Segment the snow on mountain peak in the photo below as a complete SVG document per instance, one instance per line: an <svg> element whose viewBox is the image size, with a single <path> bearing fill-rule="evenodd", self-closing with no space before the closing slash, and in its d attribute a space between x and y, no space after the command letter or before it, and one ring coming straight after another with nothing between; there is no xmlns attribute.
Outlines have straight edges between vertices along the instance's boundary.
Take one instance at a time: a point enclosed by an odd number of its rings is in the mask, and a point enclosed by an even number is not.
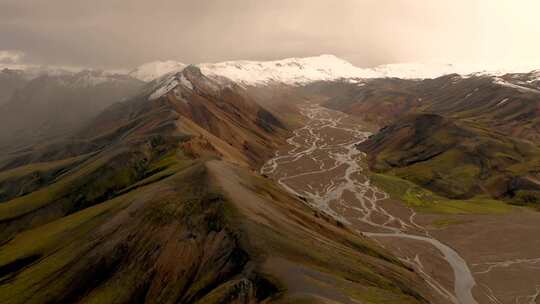
<svg viewBox="0 0 540 304"><path fill-rule="evenodd" d="M359 68L345 60L333 55L321 55L321 56L302 58L292 58L274 61L230 61L219 63L208 63L198 65L206 76L217 78L223 77L245 85L266 85L272 83L279 83L293 85L301 85L319 81L330 81L343 80L360 84L363 79L384 78L419 79L435 78L450 74L458 74L464 77L471 75L489 75L496 76L503 75L509 71L508 69L490 70L480 65L429 63L431 64L411 63L388 64L370 68Z"/></svg>
<svg viewBox="0 0 540 304"><path fill-rule="evenodd" d="M144 64L135 69L129 73L129 76L138 79L142 81L149 82L168 74L176 73L182 71L187 65L179 62L168 60L170 61L157 61Z"/></svg>
<svg viewBox="0 0 540 304"><path fill-rule="evenodd" d="M279 83L295 85L300 84L305 84L317 81L330 81L342 79L370 78L376 76L372 71L355 67L351 63L332 55L322 55L317 57L297 58L292 58L274 61L230 61L218 63L213 63L199 64L198 66L205 75L211 77L225 77L235 82L247 85L264 85L272 83Z"/></svg>
<svg viewBox="0 0 540 304"><path fill-rule="evenodd" d="M388 64L370 68L359 68L345 60L333 55L320 55L320 56L301 58L291 58L273 61L252 61L244 60L215 63L204 63L195 65L205 76L218 80L226 79L242 85L251 86L256 86L272 84L303 85L319 81L333 81L342 80L361 85L364 79L383 78L419 79L435 78L450 74L458 74L462 77L468 77L474 75L501 76L511 72L525 71L525 68L507 68L503 69L489 68L478 64L410 63ZM187 65L172 61L146 63L135 70L128 75L147 82L182 71Z"/></svg>
<svg viewBox="0 0 540 304"><path fill-rule="evenodd" d="M108 71L96 70L85 70L69 75L62 75L58 77L64 84L68 86L81 88L84 87L89 88L98 86L104 84L111 84L109 85L124 83L130 81L138 81L126 75Z"/></svg>
<svg viewBox="0 0 540 304"><path fill-rule="evenodd" d="M471 63L467 64L461 63L448 64L442 63L400 63L396 64L381 65L372 69L383 77L390 77L406 79L420 79L435 78L446 75L453 74L457 74L463 77L478 76L490 76L495 77L502 76L506 74L521 73L531 73L533 76L535 71L531 72L535 66L526 64L511 66L499 65L501 66L476 63Z"/></svg>
<svg viewBox="0 0 540 304"><path fill-rule="evenodd" d="M387 64L374 67L373 70L383 78L419 79L436 78L445 75L454 74L458 74L463 76L482 71L483 70L478 70L471 66L464 66L453 64L434 63L430 64L414 63L398 63L394 64Z"/></svg>

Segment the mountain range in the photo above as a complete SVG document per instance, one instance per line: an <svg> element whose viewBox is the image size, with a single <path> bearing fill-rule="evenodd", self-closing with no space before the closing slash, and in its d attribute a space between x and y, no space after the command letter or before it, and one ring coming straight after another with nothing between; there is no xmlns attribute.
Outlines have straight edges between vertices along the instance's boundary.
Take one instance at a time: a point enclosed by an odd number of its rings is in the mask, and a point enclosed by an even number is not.
<svg viewBox="0 0 540 304"><path fill-rule="evenodd" d="M400 79L367 81L362 88L350 88L348 93L327 99L325 106L361 117L383 128L359 147L368 153L372 169L401 177L448 197L455 198L469 198L485 195L519 204L538 203L540 199L538 191L539 155L538 145L540 130L540 92L538 88L537 71L527 74L507 74L503 76L491 76L481 75L465 77L454 74L431 79L413 81Z"/></svg>
<svg viewBox="0 0 540 304"><path fill-rule="evenodd" d="M459 66L389 65L364 70L330 54L308 58L296 58L267 62L241 61L188 65L173 61L149 63L124 74L90 70L34 73L5 69L0 74L0 303L437 303L451 303L423 273L379 243L310 203L308 198L292 193L258 170L282 148L306 121L298 107L310 102L364 120L374 134L354 148L365 152L371 173L405 181L440 196L453 200L496 199L506 203L538 207L540 203L540 72L521 73L487 72Z"/></svg>

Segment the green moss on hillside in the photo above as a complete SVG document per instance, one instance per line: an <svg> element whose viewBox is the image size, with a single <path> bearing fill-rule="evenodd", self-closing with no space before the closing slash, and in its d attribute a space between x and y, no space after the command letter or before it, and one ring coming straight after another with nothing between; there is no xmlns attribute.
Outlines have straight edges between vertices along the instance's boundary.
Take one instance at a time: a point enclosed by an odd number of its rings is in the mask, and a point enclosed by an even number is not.
<svg viewBox="0 0 540 304"><path fill-rule="evenodd" d="M373 183L388 193L392 198L400 200L404 202L409 206L420 212L431 213L464 214L494 214L505 213L511 211L512 207L502 201L479 196L470 199L462 200L452 200L436 194L413 183L398 177L382 174L374 174L370 177Z"/></svg>
<svg viewBox="0 0 540 304"><path fill-rule="evenodd" d="M492 205L489 200L495 201L500 200L522 204L526 201L533 206L536 200L530 197L524 199L519 191L540 191L540 183L531 182L530 179L540 172L540 149L529 142L511 138L481 127L476 124L453 120L430 114L419 114L407 117L384 129L358 146L368 153L369 166L376 172L397 177L409 181L430 192L446 199L437 199L439 208L446 205L440 202L446 201L451 203L451 208L462 209L462 203L470 203L474 206ZM414 194L408 196L408 202L412 205L421 206Z"/></svg>

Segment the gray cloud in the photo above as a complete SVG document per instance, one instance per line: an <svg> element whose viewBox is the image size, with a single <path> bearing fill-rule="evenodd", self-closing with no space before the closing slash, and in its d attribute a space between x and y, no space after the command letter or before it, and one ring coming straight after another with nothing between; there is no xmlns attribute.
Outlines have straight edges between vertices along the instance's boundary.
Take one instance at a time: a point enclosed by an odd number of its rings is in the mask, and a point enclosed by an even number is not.
<svg viewBox="0 0 540 304"><path fill-rule="evenodd" d="M129 68L148 61L164 59L173 59L189 63L219 61L233 59L250 59L261 60L332 53L350 60L360 66L371 66L384 63L411 61L455 61L499 60L502 54L516 59L538 60L540 46L536 40L539 29L534 13L539 7L535 0L507 1L520 8L515 14L509 14L503 1L471 0L438 1L428 0L209 0L203 1L181 0L104 0L84 1L62 0L1 0L0 5L0 50L18 50L24 52L26 63L101 67L106 68ZM500 43L502 37L512 42L512 48Z"/></svg>

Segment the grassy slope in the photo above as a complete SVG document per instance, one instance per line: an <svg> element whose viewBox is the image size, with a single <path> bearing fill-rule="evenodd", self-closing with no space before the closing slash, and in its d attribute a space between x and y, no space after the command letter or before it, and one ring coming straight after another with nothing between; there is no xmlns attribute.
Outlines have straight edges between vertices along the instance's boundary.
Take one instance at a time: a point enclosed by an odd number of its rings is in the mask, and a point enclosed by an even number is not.
<svg viewBox="0 0 540 304"><path fill-rule="evenodd" d="M449 199L430 191L404 179L395 176L383 174L373 174L371 177L372 182L389 193L392 198L398 199L404 202L409 206L421 212L432 213L461 214L493 214L509 212L512 207L505 203L499 200L495 200L484 196L478 196L468 199L463 200Z"/></svg>
<svg viewBox="0 0 540 304"><path fill-rule="evenodd" d="M230 169L231 163L243 164L260 161L271 141L278 141L280 136L264 131L272 120L262 122L264 129L249 125L231 124L232 116L239 114L248 120L261 118L258 110L252 111L247 99L219 104L188 96L192 102L188 103L167 96L151 103L144 98L116 106L99 117L94 128L89 128L80 142L74 142L67 148L61 145L43 148L3 161L3 168L14 168L1 176L0 183L18 180L32 181L26 191L14 191L0 206L0 303L134 303L210 303L297 302L300 298L312 303L338 299L344 303L352 303L352 299L361 299L367 303L424 303L432 299L431 292L417 275L374 244L349 232L339 224L308 208L267 180L255 176L246 169ZM241 193L249 193L249 199L235 196L217 180L233 180ZM211 158L230 160L224 172L209 169ZM227 134L235 135L235 141L227 142ZM75 155L86 155L80 159L70 159ZM245 106L250 109L247 114L241 112ZM244 209L252 202L254 209ZM319 294L326 289L331 294Z"/></svg>
<svg viewBox="0 0 540 304"><path fill-rule="evenodd" d="M392 79L379 79L370 81L360 88L338 83L323 91L329 98L324 105L362 118L369 123L374 122L380 126L402 126L408 115L433 113L455 123L453 128L432 128L428 125L422 127L429 131L420 136L403 134L404 130L390 134L382 132L379 137L389 136L384 147L365 149L373 155L372 166L376 171L405 179L448 198L459 199L471 199L477 196L486 196L522 205L540 206L539 167L540 153L539 140L538 94L513 89L495 84L490 77L475 77L461 78L454 74L438 78L418 81ZM331 92L333 87L340 90L338 94ZM507 75L508 80L515 81L512 75Z"/></svg>
<svg viewBox="0 0 540 304"><path fill-rule="evenodd" d="M420 186L456 204L473 200L500 199L517 204L531 204L540 203L540 193L533 183L527 182L527 177L533 176L539 171L540 150L530 143L499 134L468 123L458 122L438 116L421 114L409 116L384 129L359 147L369 153L370 166L377 172L398 177Z"/></svg>
<svg viewBox="0 0 540 304"><path fill-rule="evenodd" d="M287 291L277 302L286 303L304 300L313 303L318 300L353 303L350 299L367 303L414 303L426 301L425 296L430 294L419 278L399 261L367 239L354 234L334 220L305 205L305 203L289 195L269 180L234 168L222 162L212 161L208 166L213 177L228 199L235 204L239 214L243 215L242 226L247 235L248 247L260 257L264 258L261 263L261 272L279 281Z"/></svg>
<svg viewBox="0 0 540 304"><path fill-rule="evenodd" d="M70 169L79 164L86 159L89 155L80 155L82 156L73 157L56 161L34 163L9 170L0 172L0 203L16 197L24 195L37 190L45 185L50 184L55 179Z"/></svg>
<svg viewBox="0 0 540 304"><path fill-rule="evenodd" d="M234 274L245 260L235 244L234 228L229 221L232 210L219 194L211 193L205 179L205 169L199 162L168 154L152 164L155 173L143 180L128 187L118 196L33 229L20 233L0 249L0 303L41 303L51 301L110 303L129 302L135 299L142 300L147 297L166 302L175 299L187 304L206 293L206 289ZM140 295L140 289L145 289L144 293Z"/></svg>
<svg viewBox="0 0 540 304"><path fill-rule="evenodd" d="M118 303L138 301L194 303L223 303L246 299L284 303L302 298L313 303L315 294L290 293L286 275L272 266L277 257L291 263L286 270L305 278L302 273L308 271L314 275L301 285L328 289L340 297L357 299L372 303L425 303L421 294L430 295L416 275L372 243L349 232L334 221L310 209L278 188L269 181L225 164L224 171L209 169L204 160L191 159L170 151L150 165L154 173L119 192L115 197L18 234L0 248L0 303L41 303L45 302ZM235 182L257 202L248 202L233 195L216 180L217 175L220 180L235 178ZM255 204L256 209L246 212L246 204ZM272 211L263 216L257 212Z"/></svg>
<svg viewBox="0 0 540 304"><path fill-rule="evenodd" d="M1 239L8 239L20 231L38 226L102 202L114 197L121 193L127 187L132 187L149 176L163 170L156 167L155 161L163 157L161 149L166 149L167 145L151 147L144 144L136 144L116 149L103 151L89 158L59 175L53 182L43 183L32 192L19 196L0 204L0 225L3 229L0 233ZM48 164L39 164L40 168ZM33 176L34 171L27 174Z"/></svg>

